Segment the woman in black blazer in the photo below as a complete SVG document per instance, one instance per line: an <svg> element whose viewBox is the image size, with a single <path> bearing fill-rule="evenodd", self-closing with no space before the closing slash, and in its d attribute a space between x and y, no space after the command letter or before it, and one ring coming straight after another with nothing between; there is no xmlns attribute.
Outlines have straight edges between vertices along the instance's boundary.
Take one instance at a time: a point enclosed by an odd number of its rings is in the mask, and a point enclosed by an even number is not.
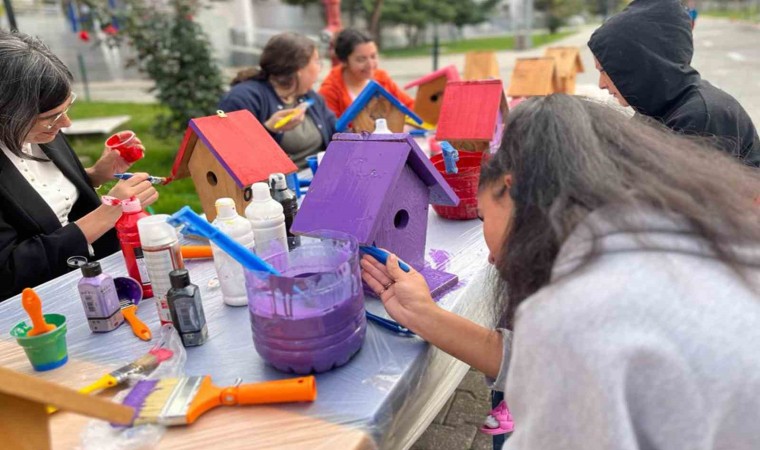
<svg viewBox="0 0 760 450"><path fill-rule="evenodd" d="M79 255L99 260L119 249L113 226L121 214L121 207L103 205L93 187L110 180L117 171L125 171L129 166L116 151L105 149L103 155L92 167L85 169L59 130L71 125L67 112L76 97L71 90L72 75L62 62L39 40L23 34L0 31L0 300L16 294L26 287L32 287L52 279L69 271L66 261L69 257ZM126 199L135 196L146 206L156 201L158 194L147 179L147 174L136 174L132 179L117 182L108 194L118 199Z"/></svg>

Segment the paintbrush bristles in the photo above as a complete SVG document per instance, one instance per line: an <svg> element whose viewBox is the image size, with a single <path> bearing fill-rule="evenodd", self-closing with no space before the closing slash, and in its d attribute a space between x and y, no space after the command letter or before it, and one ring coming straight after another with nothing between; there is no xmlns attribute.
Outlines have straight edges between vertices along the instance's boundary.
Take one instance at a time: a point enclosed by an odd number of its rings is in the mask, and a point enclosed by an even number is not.
<svg viewBox="0 0 760 450"><path fill-rule="evenodd" d="M139 410L139 412L135 420L134 425L150 423L158 423L165 405L168 403L179 381L179 378L166 378L158 381L153 390L144 400Z"/></svg>

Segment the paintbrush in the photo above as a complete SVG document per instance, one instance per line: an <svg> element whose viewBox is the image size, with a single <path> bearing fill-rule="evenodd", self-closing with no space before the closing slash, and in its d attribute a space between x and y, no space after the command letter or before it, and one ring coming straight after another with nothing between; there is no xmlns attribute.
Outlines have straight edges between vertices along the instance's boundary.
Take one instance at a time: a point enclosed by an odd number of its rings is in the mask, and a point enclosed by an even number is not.
<svg viewBox="0 0 760 450"><path fill-rule="evenodd" d="M135 409L133 425L149 424L149 423L169 426L193 424L200 415L220 405L228 406L296 402L313 402L317 394L315 377L311 376L258 383L238 384L222 388L212 384L210 376L195 376L193 377L169 378L157 380L144 380L137 383L126 397L122 403Z"/></svg>
<svg viewBox="0 0 760 450"><path fill-rule="evenodd" d="M117 386L127 381L128 377L134 375L150 373L162 362L172 357L174 353L170 350L165 348L154 348L146 354L134 361L126 365L121 367L110 373L103 376L93 383L78 390L81 394L90 394L94 392ZM57 408L48 405L47 412L51 414L57 411Z"/></svg>

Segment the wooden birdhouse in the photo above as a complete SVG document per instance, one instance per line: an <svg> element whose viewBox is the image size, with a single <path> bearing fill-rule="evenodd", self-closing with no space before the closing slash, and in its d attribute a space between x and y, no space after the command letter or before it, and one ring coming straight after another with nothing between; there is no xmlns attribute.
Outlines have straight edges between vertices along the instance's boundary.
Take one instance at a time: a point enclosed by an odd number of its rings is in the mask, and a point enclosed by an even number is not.
<svg viewBox="0 0 760 450"><path fill-rule="evenodd" d="M466 53L465 57L464 76L464 80L473 80L500 79L500 72L497 58L495 53L490 51L477 51Z"/></svg>
<svg viewBox="0 0 760 450"><path fill-rule="evenodd" d="M452 81L458 81L460 78L456 66L450 65L411 82L404 86L404 89L409 89L416 86L418 87L414 105L415 112L426 124L436 125L438 122L443 96L447 82Z"/></svg>
<svg viewBox="0 0 760 450"><path fill-rule="evenodd" d="M575 94L576 78L578 73L582 73L584 69L580 54L580 49L576 47L551 47L546 49L545 56L554 58L556 63L556 70L555 74L556 78L557 92L573 95Z"/></svg>
<svg viewBox="0 0 760 450"><path fill-rule="evenodd" d="M336 125L336 132L348 131L349 123L354 133L359 133L363 131L371 133L375 131L375 120L381 118L386 119L389 130L395 133L403 132L405 117L409 116L415 123L422 124L422 119L404 105L395 97L372 79L341 116Z"/></svg>
<svg viewBox="0 0 760 450"><path fill-rule="evenodd" d="M436 136L437 141L447 141L458 150L473 151L488 151L495 152L500 145L508 112L508 107L501 80L484 80L480 81L468 81L450 82L447 86L440 114Z"/></svg>
<svg viewBox="0 0 760 450"><path fill-rule="evenodd" d="M215 202L218 198L229 197L234 199L238 211L242 213L251 199L251 184L268 180L269 175L276 172L287 174L297 171L297 167L254 116L247 109L228 113L220 112L216 115L191 120L173 165L171 179L191 177L208 221L213 221L216 215Z"/></svg>
<svg viewBox="0 0 760 450"><path fill-rule="evenodd" d="M337 134L330 144L292 226L292 231L297 234L308 234L321 230L339 231L355 236L361 245L374 245L395 253L424 276L434 295L439 294L456 283L457 276L427 267L424 260L429 204L458 205L459 198L411 137L406 134Z"/></svg>
<svg viewBox="0 0 760 450"><path fill-rule="evenodd" d="M546 96L558 92L556 69L556 62L554 58L548 57L541 57L537 58L518 58L515 65L507 92L507 96L514 97Z"/></svg>
<svg viewBox="0 0 760 450"><path fill-rule="evenodd" d="M46 409L48 405L64 410L124 425L131 424L134 413L134 408L119 404L94 396L89 396L51 382L5 368L0 367L0 429L5 448L17 450L46 450L52 448L49 424L51 416Z"/></svg>

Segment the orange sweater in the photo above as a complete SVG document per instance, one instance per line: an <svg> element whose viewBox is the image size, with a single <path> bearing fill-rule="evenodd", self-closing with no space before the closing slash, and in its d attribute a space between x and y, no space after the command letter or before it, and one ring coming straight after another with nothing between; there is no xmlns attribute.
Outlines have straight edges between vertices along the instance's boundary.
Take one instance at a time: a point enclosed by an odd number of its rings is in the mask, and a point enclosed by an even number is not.
<svg viewBox="0 0 760 450"><path fill-rule="evenodd" d="M339 118L353 101L349 93L342 74L343 65L338 65L332 69L323 82L319 90L320 95L324 98L327 105ZM384 70L376 69L374 72L374 80L407 107L412 111L414 104L414 100L401 89L390 77Z"/></svg>

